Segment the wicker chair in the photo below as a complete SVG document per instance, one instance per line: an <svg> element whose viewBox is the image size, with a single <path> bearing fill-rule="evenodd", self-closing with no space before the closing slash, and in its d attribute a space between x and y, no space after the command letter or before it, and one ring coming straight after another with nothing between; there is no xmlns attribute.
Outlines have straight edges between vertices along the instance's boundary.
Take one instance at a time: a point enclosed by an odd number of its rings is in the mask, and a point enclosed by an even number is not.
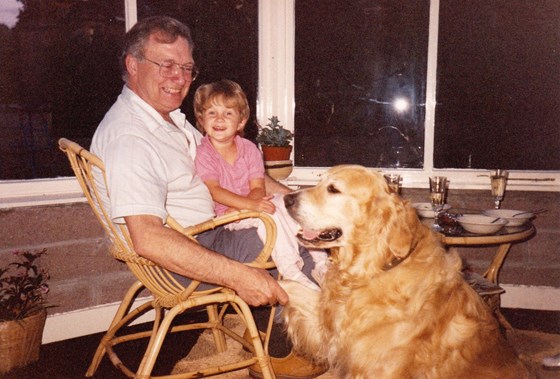
<svg viewBox="0 0 560 379"><path fill-rule="evenodd" d="M118 260L125 262L136 277L136 281L127 291L108 330L100 342L86 375L91 378L95 373L103 357L106 353L114 365L130 378L150 378L152 371L165 337L168 333L200 329L212 329L217 352L222 352L226 350L225 334L242 345L245 349L252 352L252 356L237 362L172 376L174 378L198 378L241 369L258 362L265 378L274 378L267 347L274 310L271 311L268 332L263 345L249 306L230 289L222 287L206 290L197 290L200 282L194 281L187 287L182 286L167 270L136 254L125 226L116 226L110 219L100 200L100 190L94 185L93 170L100 170L105 178L104 166L100 158L90 153L75 142L63 138L59 140L59 148L67 154L69 161L87 200L102 226L108 234L112 243L111 254ZM275 268L269 257L277 235L274 222L268 215L258 212L242 211L213 219L185 229L172 219L167 219L167 225L194 240L192 236L221 225L242 219L259 217L266 226L267 236L263 249L257 259L248 265L269 269ZM118 344L142 338L149 338L149 343L139 366L135 372L120 360L113 347ZM245 324L251 337L252 345L240 335L229 329L222 323L227 310L233 310ZM195 308L204 310L205 306L208 317L208 321L170 326L175 317L187 310ZM152 330L126 334L126 328L131 322L152 309L156 312ZM133 303L144 288L151 293L150 300L131 310Z"/></svg>

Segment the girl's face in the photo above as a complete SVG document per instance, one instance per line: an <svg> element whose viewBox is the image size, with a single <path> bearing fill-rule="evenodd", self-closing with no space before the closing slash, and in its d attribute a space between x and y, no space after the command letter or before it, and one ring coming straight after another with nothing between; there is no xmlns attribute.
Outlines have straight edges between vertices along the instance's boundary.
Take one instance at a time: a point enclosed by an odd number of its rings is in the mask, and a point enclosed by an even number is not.
<svg viewBox="0 0 560 379"><path fill-rule="evenodd" d="M229 107L222 101L213 100L204 111L202 115L201 125L212 142L225 143L231 142L234 138L244 127L247 120L243 119L238 109L234 107Z"/></svg>

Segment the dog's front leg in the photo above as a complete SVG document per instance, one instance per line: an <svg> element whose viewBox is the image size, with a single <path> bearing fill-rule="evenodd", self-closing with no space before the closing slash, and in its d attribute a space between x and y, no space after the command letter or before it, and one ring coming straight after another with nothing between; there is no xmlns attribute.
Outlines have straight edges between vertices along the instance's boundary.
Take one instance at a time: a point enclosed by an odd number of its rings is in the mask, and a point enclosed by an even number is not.
<svg viewBox="0 0 560 379"><path fill-rule="evenodd" d="M289 280L282 280L278 282L289 295L289 303L282 309L282 316L295 349L299 354L303 355L317 363L325 363L327 359L325 342L323 338L323 332L319 316L318 303L319 305L320 292L309 288L297 282Z"/></svg>

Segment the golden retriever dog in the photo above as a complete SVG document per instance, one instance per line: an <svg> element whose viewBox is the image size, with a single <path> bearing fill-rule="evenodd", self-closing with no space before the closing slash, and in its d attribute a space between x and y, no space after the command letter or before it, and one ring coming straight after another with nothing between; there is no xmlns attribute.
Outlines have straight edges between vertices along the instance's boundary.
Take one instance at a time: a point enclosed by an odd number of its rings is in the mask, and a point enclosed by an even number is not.
<svg viewBox="0 0 560 379"><path fill-rule="evenodd" d="M457 253L443 248L436 234L421 223L409 202L390 192L383 176L360 166L346 166L331 168L317 186L285 195L285 204L290 214L303 228L298 238L308 247L330 249L331 264L319 293L293 281L280 281L291 299L282 313L296 351L319 364L329 365L339 378L394 379L451 379L528 378L533 377L502 335L498 324L487 305L461 276L461 260Z"/></svg>

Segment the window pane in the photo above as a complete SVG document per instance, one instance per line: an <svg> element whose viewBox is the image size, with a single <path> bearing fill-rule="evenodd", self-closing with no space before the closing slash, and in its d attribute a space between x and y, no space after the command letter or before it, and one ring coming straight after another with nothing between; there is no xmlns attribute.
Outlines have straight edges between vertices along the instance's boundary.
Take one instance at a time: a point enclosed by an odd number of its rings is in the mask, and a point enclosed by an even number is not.
<svg viewBox="0 0 560 379"><path fill-rule="evenodd" d="M255 123L256 103L258 79L258 0L222 0L218 1L196 0L137 0L139 19L154 15L168 15L176 18L188 25L191 29L195 45L194 58L201 71L196 80L192 85L188 95L183 104L182 109L191 123L195 126L195 119L193 115L193 95L199 85L206 83L226 79L233 80L240 84L247 95L251 111L251 118L245 129L245 138L254 139L257 129Z"/></svg>
<svg viewBox="0 0 560 379"><path fill-rule="evenodd" d="M559 170L560 164L560 2L556 0L473 0L469 1L441 1L438 55L437 95L434 166L440 168L500 168L524 170Z"/></svg>
<svg viewBox="0 0 560 379"><path fill-rule="evenodd" d="M88 146L94 130L122 87L118 62L119 46L125 31L123 2L110 0L72 1L33 1L19 2L11 1L1 1L0 10L14 9L13 19L0 27L0 151L0 179L21 179L54 177L71 174L67 160L57 147L57 138L68 137Z"/></svg>
<svg viewBox="0 0 560 379"><path fill-rule="evenodd" d="M376 167L422 167L423 160L426 74L429 12L429 1L391 0L382 1L303 0L296 1L295 72L295 130L295 157L297 166L322 167L345 163L353 163Z"/></svg>

